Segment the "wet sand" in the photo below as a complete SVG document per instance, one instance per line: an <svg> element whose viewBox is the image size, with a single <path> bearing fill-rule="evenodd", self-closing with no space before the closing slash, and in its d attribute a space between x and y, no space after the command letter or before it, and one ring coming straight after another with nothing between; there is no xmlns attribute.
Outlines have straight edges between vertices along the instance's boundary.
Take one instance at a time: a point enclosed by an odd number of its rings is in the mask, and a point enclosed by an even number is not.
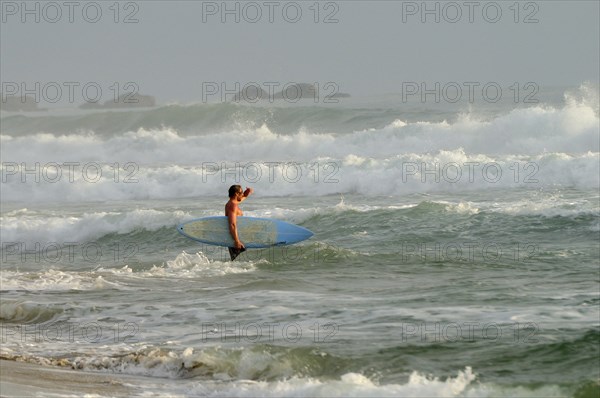
<svg viewBox="0 0 600 398"><path fill-rule="evenodd" d="M142 392L128 385L141 385L139 377L124 375L95 373L56 367L49 367L27 363L8 360L0 360L0 397L29 397L55 395L62 395L81 396L85 394L94 394L102 396L123 397L137 395Z"/></svg>

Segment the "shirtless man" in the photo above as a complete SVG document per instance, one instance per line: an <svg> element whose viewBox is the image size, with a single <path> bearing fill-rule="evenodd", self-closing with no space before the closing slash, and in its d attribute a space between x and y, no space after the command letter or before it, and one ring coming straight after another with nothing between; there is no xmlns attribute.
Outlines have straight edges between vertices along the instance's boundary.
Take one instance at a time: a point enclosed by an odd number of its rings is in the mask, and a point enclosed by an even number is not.
<svg viewBox="0 0 600 398"><path fill-rule="evenodd" d="M237 216L243 216L243 212L238 205L240 203L253 193L253 189L247 187L245 191L242 191L242 187L239 185L232 185L229 189L229 200L225 206L225 215L228 219L228 224L230 233L234 241L234 247L229 247L230 256L232 261L242 252L246 250L238 235L237 226Z"/></svg>

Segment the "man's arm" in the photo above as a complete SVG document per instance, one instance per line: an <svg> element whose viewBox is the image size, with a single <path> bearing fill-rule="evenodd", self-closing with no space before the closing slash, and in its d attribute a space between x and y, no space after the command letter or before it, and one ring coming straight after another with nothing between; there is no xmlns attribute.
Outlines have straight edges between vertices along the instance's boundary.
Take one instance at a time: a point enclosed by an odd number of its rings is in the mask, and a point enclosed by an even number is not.
<svg viewBox="0 0 600 398"><path fill-rule="evenodd" d="M247 187L243 194L243 196L240 200L239 202L242 202L244 200L254 192L252 188Z"/></svg>
<svg viewBox="0 0 600 398"><path fill-rule="evenodd" d="M229 212L228 219L229 230L234 242L234 247L238 249L242 248L244 247L240 240L239 239L237 229L237 216L235 211Z"/></svg>

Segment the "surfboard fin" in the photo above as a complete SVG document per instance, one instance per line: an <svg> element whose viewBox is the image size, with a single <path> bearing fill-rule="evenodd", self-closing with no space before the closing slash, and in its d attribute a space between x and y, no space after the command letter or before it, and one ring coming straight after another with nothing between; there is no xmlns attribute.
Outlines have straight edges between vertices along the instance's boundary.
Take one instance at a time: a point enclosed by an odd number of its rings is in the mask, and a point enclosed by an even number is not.
<svg viewBox="0 0 600 398"><path fill-rule="evenodd" d="M233 247L228 247L230 256L231 257L231 261L235 261L233 260L240 254L246 250L246 248L237 249Z"/></svg>

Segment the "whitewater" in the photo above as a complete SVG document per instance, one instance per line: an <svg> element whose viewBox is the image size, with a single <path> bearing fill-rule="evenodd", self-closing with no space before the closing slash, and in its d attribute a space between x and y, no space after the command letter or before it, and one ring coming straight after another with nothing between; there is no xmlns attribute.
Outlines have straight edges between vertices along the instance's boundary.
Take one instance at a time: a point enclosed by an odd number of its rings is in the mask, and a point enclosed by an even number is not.
<svg viewBox="0 0 600 398"><path fill-rule="evenodd" d="M434 108L422 104L403 104L394 95L330 106L307 104L171 104L147 109L108 111L53 110L31 114L2 112L0 129L2 189L1 197L0 358L52 370L83 372L90 377L109 377L129 395L210 396L438 396L450 397L545 396L597 396L600 380L598 376L600 229L600 129L597 86L587 83L538 104L455 104ZM233 184L252 187L256 193L241 205L246 216L275 218L307 227L316 235L298 245L246 252L230 263L226 251L189 240L176 233L177 224L199 217L222 215L228 187ZM115 396L107 387L97 387L97 396Z"/></svg>

